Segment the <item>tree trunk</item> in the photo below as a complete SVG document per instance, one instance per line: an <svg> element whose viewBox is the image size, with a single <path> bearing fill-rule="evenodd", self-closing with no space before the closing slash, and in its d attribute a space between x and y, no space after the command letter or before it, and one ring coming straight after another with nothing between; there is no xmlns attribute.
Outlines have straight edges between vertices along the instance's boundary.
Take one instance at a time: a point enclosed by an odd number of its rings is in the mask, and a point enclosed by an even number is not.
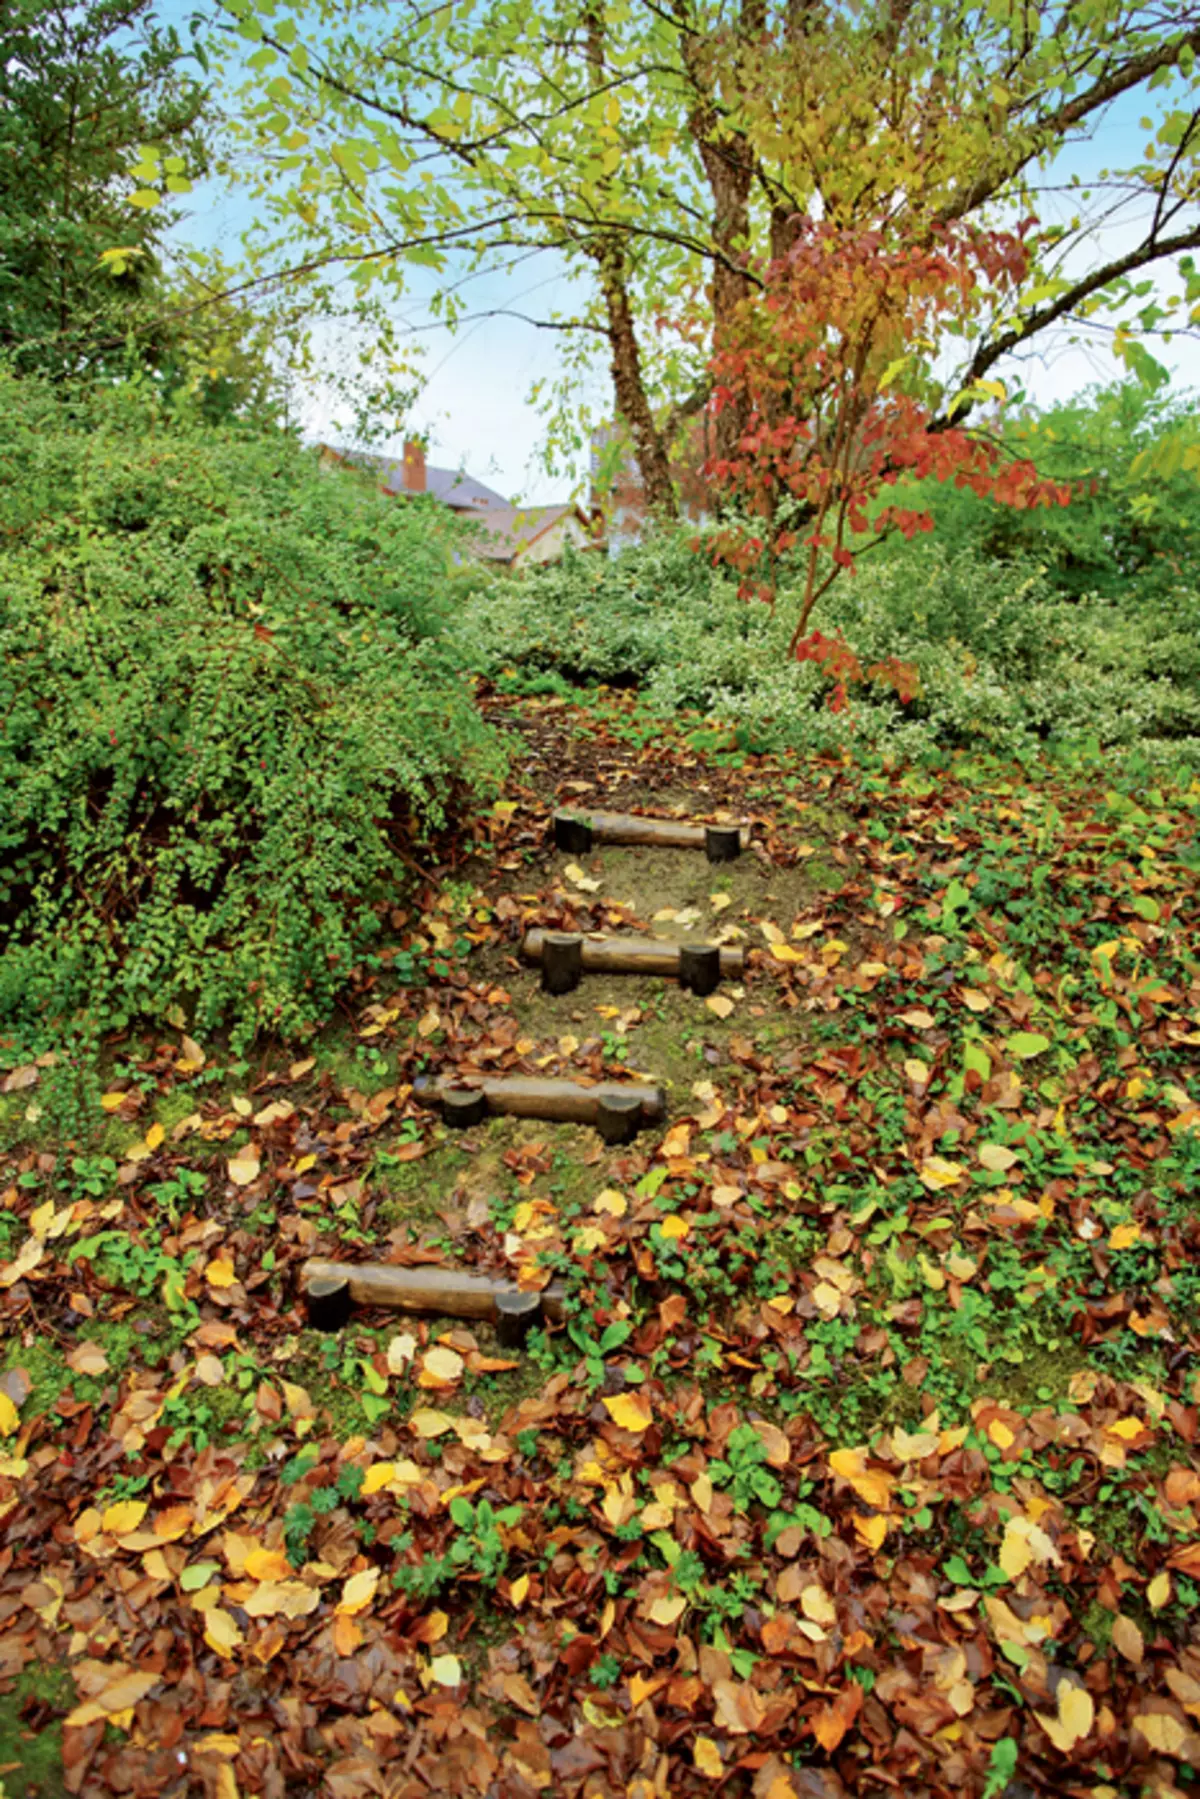
<svg viewBox="0 0 1200 1799"><path fill-rule="evenodd" d="M639 346L629 292L629 258L623 239L610 232L601 236L588 248L597 268L606 315L612 379L618 414L631 436L648 513L663 519L675 519L679 513L664 436L654 419L645 388ZM593 81L602 85L607 77L605 20L600 6L593 4L583 13L587 59Z"/></svg>
<svg viewBox="0 0 1200 1799"><path fill-rule="evenodd" d="M631 435L648 512L667 520L678 516L678 506L664 436L654 418L644 384L639 344L628 289L628 261L622 244L606 238L591 250L598 270L606 313L612 378L618 413Z"/></svg>

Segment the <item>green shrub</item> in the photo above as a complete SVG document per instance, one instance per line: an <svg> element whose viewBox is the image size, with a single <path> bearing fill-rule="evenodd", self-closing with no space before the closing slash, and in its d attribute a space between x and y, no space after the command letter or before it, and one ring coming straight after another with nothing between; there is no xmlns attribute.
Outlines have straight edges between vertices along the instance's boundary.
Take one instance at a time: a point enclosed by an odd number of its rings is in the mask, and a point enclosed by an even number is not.
<svg viewBox="0 0 1200 1799"><path fill-rule="evenodd" d="M98 1031L181 1004L194 1030L228 1023L242 1043L263 1023L291 1033L316 1025L376 927L376 904L403 879L402 853L415 833L445 824L456 799L497 772L497 753L438 634L453 540L444 513L390 502L342 471L327 473L286 434L225 434L173 426L134 390L62 396L34 383L0 382L7 423L0 472L0 1019L33 1032Z"/></svg>
<svg viewBox="0 0 1200 1799"><path fill-rule="evenodd" d="M865 666L895 655L919 670L920 694L906 706L881 686L862 686L847 712L830 711L828 680L814 663L796 664L787 653L794 608L784 587L774 608L737 598L736 581L695 552L695 530L680 528L609 560L580 554L532 578L498 581L471 603L455 630L464 657L498 684L515 688L636 681L648 706L666 714L690 711L728 721L743 748L816 751L858 745L915 757L959 747L1029 755L1054 742L1149 749L1168 761L1200 759L1200 594L1183 583L1118 604L1101 598L1063 599L1040 567L1027 559L994 560L969 547L952 554L934 538L905 545L847 575L832 589L817 622L825 634L841 633Z"/></svg>

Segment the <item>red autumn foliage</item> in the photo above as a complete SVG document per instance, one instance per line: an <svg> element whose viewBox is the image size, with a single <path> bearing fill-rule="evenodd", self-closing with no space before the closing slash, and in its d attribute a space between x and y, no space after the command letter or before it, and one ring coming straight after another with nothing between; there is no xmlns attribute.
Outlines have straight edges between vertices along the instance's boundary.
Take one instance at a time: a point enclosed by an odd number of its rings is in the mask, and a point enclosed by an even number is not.
<svg viewBox="0 0 1200 1799"><path fill-rule="evenodd" d="M711 554L743 575L743 593L774 600L779 560L798 544L805 550L803 593L791 644L792 654L829 662L829 653L805 637L813 607L840 572L895 530L909 539L934 527L929 514L881 500L904 477L950 481L1014 508L1069 503L1070 489L1041 478L1031 461L1004 461L995 442L939 411L940 392L920 364L947 333L966 334L974 321L1011 301L1028 269L1024 233L935 227L922 242L893 242L878 230L851 230L807 220L791 253L764 268L762 293L743 307L735 334L720 346L714 360L714 414L734 407L741 422L736 454L710 459L705 476L756 524L726 527L711 541Z"/></svg>

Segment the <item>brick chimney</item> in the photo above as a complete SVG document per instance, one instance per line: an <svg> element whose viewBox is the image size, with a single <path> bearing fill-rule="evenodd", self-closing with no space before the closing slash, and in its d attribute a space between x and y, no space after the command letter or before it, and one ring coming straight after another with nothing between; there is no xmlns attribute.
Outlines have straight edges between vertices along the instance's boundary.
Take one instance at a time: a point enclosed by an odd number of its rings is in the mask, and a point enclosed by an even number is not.
<svg viewBox="0 0 1200 1799"><path fill-rule="evenodd" d="M405 442L403 456L403 484L405 492L414 493L424 493L427 487L425 453L424 446L419 440L410 439Z"/></svg>

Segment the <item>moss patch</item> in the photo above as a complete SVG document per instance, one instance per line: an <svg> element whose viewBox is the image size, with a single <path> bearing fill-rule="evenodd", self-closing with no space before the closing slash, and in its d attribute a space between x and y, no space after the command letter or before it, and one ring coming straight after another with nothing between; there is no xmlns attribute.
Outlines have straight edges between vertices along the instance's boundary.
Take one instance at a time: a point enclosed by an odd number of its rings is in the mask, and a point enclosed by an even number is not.
<svg viewBox="0 0 1200 1799"><path fill-rule="evenodd" d="M61 1723L44 1721L47 1709L65 1715L75 1700L75 1689L71 1677L62 1667L29 1667L18 1676L12 1693L0 1697L0 1771L0 1786L11 1799L66 1799L67 1789L63 1776Z"/></svg>

